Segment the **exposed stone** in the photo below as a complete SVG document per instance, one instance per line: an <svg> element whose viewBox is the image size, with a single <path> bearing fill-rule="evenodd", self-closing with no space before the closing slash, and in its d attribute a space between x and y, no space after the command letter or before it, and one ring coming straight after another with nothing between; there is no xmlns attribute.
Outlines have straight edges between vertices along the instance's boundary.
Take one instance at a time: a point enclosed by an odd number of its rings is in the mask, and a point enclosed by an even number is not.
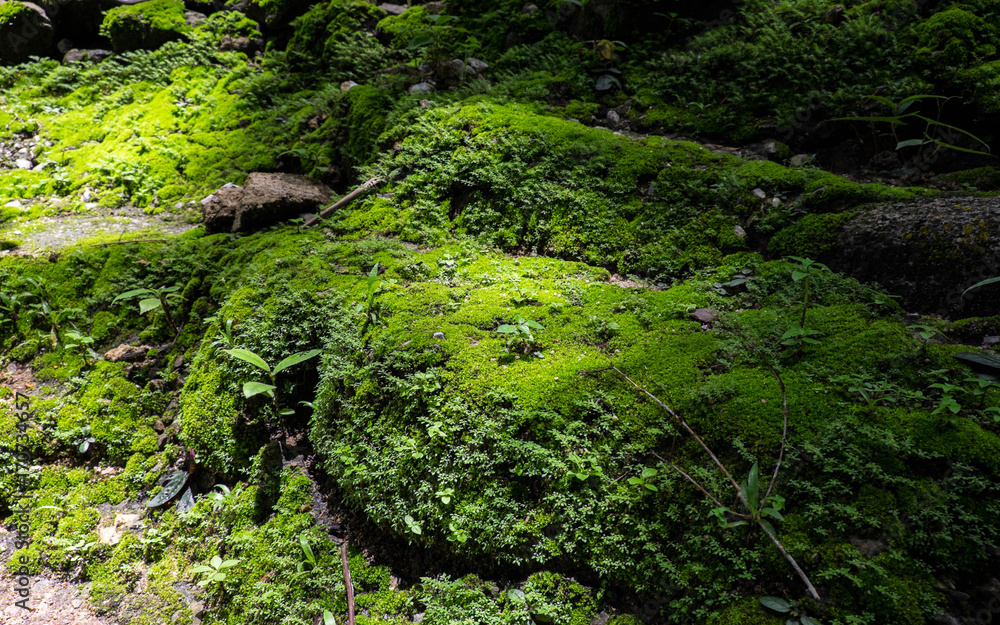
<svg viewBox="0 0 1000 625"><path fill-rule="evenodd" d="M0 5L5 12L0 25L0 64L14 64L27 61L30 56L46 56L54 44L54 30L51 22L45 11L39 5L29 2L5 2Z"/></svg>
<svg viewBox="0 0 1000 625"><path fill-rule="evenodd" d="M488 69L489 65L485 62L479 59L473 58L469 58L467 62L467 66L477 73L481 73Z"/></svg>
<svg viewBox="0 0 1000 625"><path fill-rule="evenodd" d="M409 89L409 93L431 92L435 90L431 83L424 81L411 86Z"/></svg>
<svg viewBox="0 0 1000 625"><path fill-rule="evenodd" d="M340 84L340 90L345 92L350 90L352 88L358 86L358 83L350 80L346 80Z"/></svg>
<svg viewBox="0 0 1000 625"><path fill-rule="evenodd" d="M146 354L151 348L146 345L135 346L126 344L123 344L105 353L105 357L108 361L115 362L136 362L144 359Z"/></svg>
<svg viewBox="0 0 1000 625"><path fill-rule="evenodd" d="M713 309L705 308L699 308L690 313L691 318L703 324L712 322L718 319L719 313Z"/></svg>
<svg viewBox="0 0 1000 625"><path fill-rule="evenodd" d="M188 26L194 27L200 24L208 19L206 15L202 13L194 11L189 10L184 13L185 20Z"/></svg>
<svg viewBox="0 0 1000 625"><path fill-rule="evenodd" d="M228 182L217 191L201 200L203 211L203 221L207 233L230 232L238 212L243 192L243 188Z"/></svg>
<svg viewBox="0 0 1000 625"><path fill-rule="evenodd" d="M263 51L264 43L262 39L252 39L248 37L233 37L230 35L225 35L220 42L218 49L221 51L234 51L243 53L249 57L254 56L257 52Z"/></svg>
<svg viewBox="0 0 1000 625"><path fill-rule="evenodd" d="M404 5L395 4L389 3L383 3L378 5L378 9L379 8L393 16L398 16L403 14L408 8Z"/></svg>
<svg viewBox="0 0 1000 625"><path fill-rule="evenodd" d="M251 173L244 187L240 205L231 231L252 231L275 224L303 213L316 212L325 204L329 202L333 191L324 185L304 176L280 173Z"/></svg>
<svg viewBox="0 0 1000 625"><path fill-rule="evenodd" d="M1000 275L1000 197L952 196L925 198L874 206L860 213L841 227L831 250L818 258L833 270L846 273L864 282L877 281L889 293L901 296L900 302L906 309L949 316L990 316L1000 309L1000 288L986 287L972 291L962 297L963 291L978 281Z"/></svg>

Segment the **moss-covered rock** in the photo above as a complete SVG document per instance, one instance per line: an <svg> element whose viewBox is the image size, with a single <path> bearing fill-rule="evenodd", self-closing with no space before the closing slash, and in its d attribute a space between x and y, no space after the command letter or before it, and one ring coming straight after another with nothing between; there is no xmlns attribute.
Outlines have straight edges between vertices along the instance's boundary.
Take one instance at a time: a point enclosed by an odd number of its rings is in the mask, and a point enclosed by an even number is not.
<svg viewBox="0 0 1000 625"><path fill-rule="evenodd" d="M181 39L190 29L185 20L183 3L178 0L151 0L138 4L121 6L108 11L101 26L101 33L110 39L115 51L119 53L139 49L155 49L170 41Z"/></svg>
<svg viewBox="0 0 1000 625"><path fill-rule="evenodd" d="M54 33L52 25L44 10L34 3L10 1L0 4L0 64L15 64L27 61L30 56L42 56L48 53L52 47Z"/></svg>

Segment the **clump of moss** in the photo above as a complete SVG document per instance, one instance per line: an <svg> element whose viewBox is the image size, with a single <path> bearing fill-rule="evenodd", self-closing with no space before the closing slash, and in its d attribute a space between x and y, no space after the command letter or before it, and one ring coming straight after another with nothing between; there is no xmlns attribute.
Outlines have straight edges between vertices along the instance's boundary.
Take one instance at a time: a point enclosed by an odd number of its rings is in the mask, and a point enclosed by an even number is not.
<svg viewBox="0 0 1000 625"><path fill-rule="evenodd" d="M170 41L179 39L191 29L185 21L183 1L178 0L151 0L143 3L118 7L108 11L101 26L101 34L109 38L115 51L119 53L139 49L155 49Z"/></svg>

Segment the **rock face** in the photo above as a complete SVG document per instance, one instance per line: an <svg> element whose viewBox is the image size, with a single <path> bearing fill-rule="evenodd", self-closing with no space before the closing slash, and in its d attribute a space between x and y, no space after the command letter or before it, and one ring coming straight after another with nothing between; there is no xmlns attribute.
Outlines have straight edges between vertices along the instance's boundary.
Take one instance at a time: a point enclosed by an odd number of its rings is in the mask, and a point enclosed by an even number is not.
<svg viewBox="0 0 1000 625"><path fill-rule="evenodd" d="M29 2L2 2L0 6L0 64L15 64L27 61L29 56L44 56L52 48L54 39L54 29L45 11L37 5Z"/></svg>
<svg viewBox="0 0 1000 625"><path fill-rule="evenodd" d="M315 212L330 201L333 190L304 176L276 173L251 173L244 187L228 184L201 201L204 213L204 224L208 233L227 232L246 232L260 229L297 216L303 213Z"/></svg>
<svg viewBox="0 0 1000 625"><path fill-rule="evenodd" d="M216 192L208 196L201 201L204 213L204 222L207 233L230 232L232 228L243 194L243 188L228 182Z"/></svg>
<svg viewBox="0 0 1000 625"><path fill-rule="evenodd" d="M304 176L279 173L251 173L245 184L239 209L236 215L232 231L251 231L272 225L307 212L316 212L325 204L329 202L333 193L331 189Z"/></svg>
<svg viewBox="0 0 1000 625"><path fill-rule="evenodd" d="M982 279L1000 275L1000 197L978 198L964 196L919 199L874 206L847 222L837 234L836 243L822 259L833 269L846 273L862 281L878 281L889 293L902 296L900 302L906 309L960 316L978 316L1000 314L1000 288L994 286L972 291L962 299L962 291Z"/></svg>

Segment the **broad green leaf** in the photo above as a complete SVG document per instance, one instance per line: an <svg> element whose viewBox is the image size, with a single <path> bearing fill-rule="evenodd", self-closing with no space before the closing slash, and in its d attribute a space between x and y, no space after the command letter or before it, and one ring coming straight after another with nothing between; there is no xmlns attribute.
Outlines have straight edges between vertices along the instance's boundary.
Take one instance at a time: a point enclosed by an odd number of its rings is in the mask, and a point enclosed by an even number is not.
<svg viewBox="0 0 1000 625"><path fill-rule="evenodd" d="M1000 276L986 279L975 284L966 289L962 294L962 298L970 291L981 287L1000 282Z"/></svg>
<svg viewBox="0 0 1000 625"><path fill-rule="evenodd" d="M777 533L774 528L768 520L761 519L757 522L764 528L772 535L776 537Z"/></svg>
<svg viewBox="0 0 1000 625"><path fill-rule="evenodd" d="M657 475L657 470L652 468L647 467L642 470L641 477L644 479L648 479Z"/></svg>
<svg viewBox="0 0 1000 625"><path fill-rule="evenodd" d="M809 274L805 272L798 270L792 270L792 278L794 282L798 282L807 277Z"/></svg>
<svg viewBox="0 0 1000 625"><path fill-rule="evenodd" d="M523 602L525 601L525 593L518 589L512 589L507 592L507 597Z"/></svg>
<svg viewBox="0 0 1000 625"><path fill-rule="evenodd" d="M368 276L367 281L367 289L369 293L372 293L374 287L378 277L378 270L379 266L377 262L372 268Z"/></svg>
<svg viewBox="0 0 1000 625"><path fill-rule="evenodd" d="M244 396L248 399L259 394L265 393L273 397L273 392L276 387L272 385L252 381L244 384L243 388Z"/></svg>
<svg viewBox="0 0 1000 625"><path fill-rule="evenodd" d="M167 294L175 292L179 290L180 290L180 286L174 286L161 289L160 288L160 293L165 294Z"/></svg>
<svg viewBox="0 0 1000 625"><path fill-rule="evenodd" d="M748 488L748 497L747 501L750 506L751 513L756 514L759 502L759 480L758 463L755 462L750 471L747 482Z"/></svg>
<svg viewBox="0 0 1000 625"><path fill-rule="evenodd" d="M152 294L152 290L143 288L141 289L136 289L127 291L119 295L112 300L112 304L120 300L128 299L136 296L141 295Z"/></svg>
<svg viewBox="0 0 1000 625"><path fill-rule="evenodd" d="M222 582L227 578L227 574L224 572L218 572L213 575L211 579L217 582Z"/></svg>
<svg viewBox="0 0 1000 625"><path fill-rule="evenodd" d="M249 350L236 348L238 349L234 349L222 350L226 353L232 356L255 366L263 370L268 373L271 373L271 370L267 363L259 356L255 353Z"/></svg>
<svg viewBox="0 0 1000 625"><path fill-rule="evenodd" d="M512 325L505 324L498 327L496 332L504 334L515 333L517 332L517 327Z"/></svg>
<svg viewBox="0 0 1000 625"><path fill-rule="evenodd" d="M533 320L528 320L525 322L528 327L539 330L544 330L544 326L543 326L539 323Z"/></svg>
<svg viewBox="0 0 1000 625"><path fill-rule="evenodd" d="M151 508L160 506L166 503L179 493L186 483L188 478L187 472L183 471L175 471L168 480L160 492L145 505Z"/></svg>
<svg viewBox="0 0 1000 625"><path fill-rule="evenodd" d="M316 560L314 553L308 541L304 536L300 536L299 541L305 555L309 562L315 564Z"/></svg>
<svg viewBox="0 0 1000 625"><path fill-rule="evenodd" d="M180 514L185 514L193 508L195 504L193 493L190 487L185 490L185 491L177 503L177 509Z"/></svg>
<svg viewBox="0 0 1000 625"><path fill-rule="evenodd" d="M658 492L658 487L653 484L646 483L644 486L647 489L654 492Z"/></svg>
<svg viewBox="0 0 1000 625"><path fill-rule="evenodd" d="M272 373L276 375L276 374L283 370L319 355L323 351L320 349L315 349L297 353L284 359L275 366Z"/></svg>
<svg viewBox="0 0 1000 625"><path fill-rule="evenodd" d="M643 481L641 478L633 476L633 477L628 478L628 483L634 485L638 485L643 483Z"/></svg>
<svg viewBox="0 0 1000 625"><path fill-rule="evenodd" d="M210 582L212 580L208 579L205 579L197 583L198 586L203 587L207 586Z"/></svg>
<svg viewBox="0 0 1000 625"><path fill-rule="evenodd" d="M295 410L291 408L287 408L279 411L280 416L288 416L293 415L295 414Z"/></svg>
<svg viewBox="0 0 1000 625"><path fill-rule="evenodd" d="M149 299L144 299L139 302L140 308L140 314L144 314L150 311L155 310L161 307L161 303L159 299L155 298L147 298Z"/></svg>
<svg viewBox="0 0 1000 625"><path fill-rule="evenodd" d="M218 568L223 569L230 568L237 565L242 560L238 559L227 559L220 564Z"/></svg>
<svg viewBox="0 0 1000 625"><path fill-rule="evenodd" d="M337 625L333 614L328 610L324 610L323 617L324 625Z"/></svg>
<svg viewBox="0 0 1000 625"><path fill-rule="evenodd" d="M197 574L202 573L213 572L216 570L210 566L204 565L199 565L192 567L191 572Z"/></svg>
<svg viewBox="0 0 1000 625"><path fill-rule="evenodd" d="M769 516L782 521L784 520L782 515L778 511L770 507L766 507L761 512L762 516Z"/></svg>
<svg viewBox="0 0 1000 625"><path fill-rule="evenodd" d="M90 442L88 441L84 441L79 445L78 449L80 453L85 453L89 450Z"/></svg>
<svg viewBox="0 0 1000 625"><path fill-rule="evenodd" d="M781 613L786 613L791 609L791 605L784 599L776 597L767 596L759 599L759 601L763 606Z"/></svg>
<svg viewBox="0 0 1000 625"><path fill-rule="evenodd" d="M431 44L434 40L432 36L428 35L422 35L413 38L407 47L407 50L416 50Z"/></svg>
<svg viewBox="0 0 1000 625"><path fill-rule="evenodd" d="M800 621L801 625L820 625L820 623L814 619L806 616L801 616Z"/></svg>
<svg viewBox="0 0 1000 625"><path fill-rule="evenodd" d="M898 142L895 149L898 150L902 148L909 147L919 146L925 143L925 139L911 139Z"/></svg>
<svg viewBox="0 0 1000 625"><path fill-rule="evenodd" d="M219 555L215 555L211 558L210 563L210 565L216 569L218 569L222 563L222 559Z"/></svg>

